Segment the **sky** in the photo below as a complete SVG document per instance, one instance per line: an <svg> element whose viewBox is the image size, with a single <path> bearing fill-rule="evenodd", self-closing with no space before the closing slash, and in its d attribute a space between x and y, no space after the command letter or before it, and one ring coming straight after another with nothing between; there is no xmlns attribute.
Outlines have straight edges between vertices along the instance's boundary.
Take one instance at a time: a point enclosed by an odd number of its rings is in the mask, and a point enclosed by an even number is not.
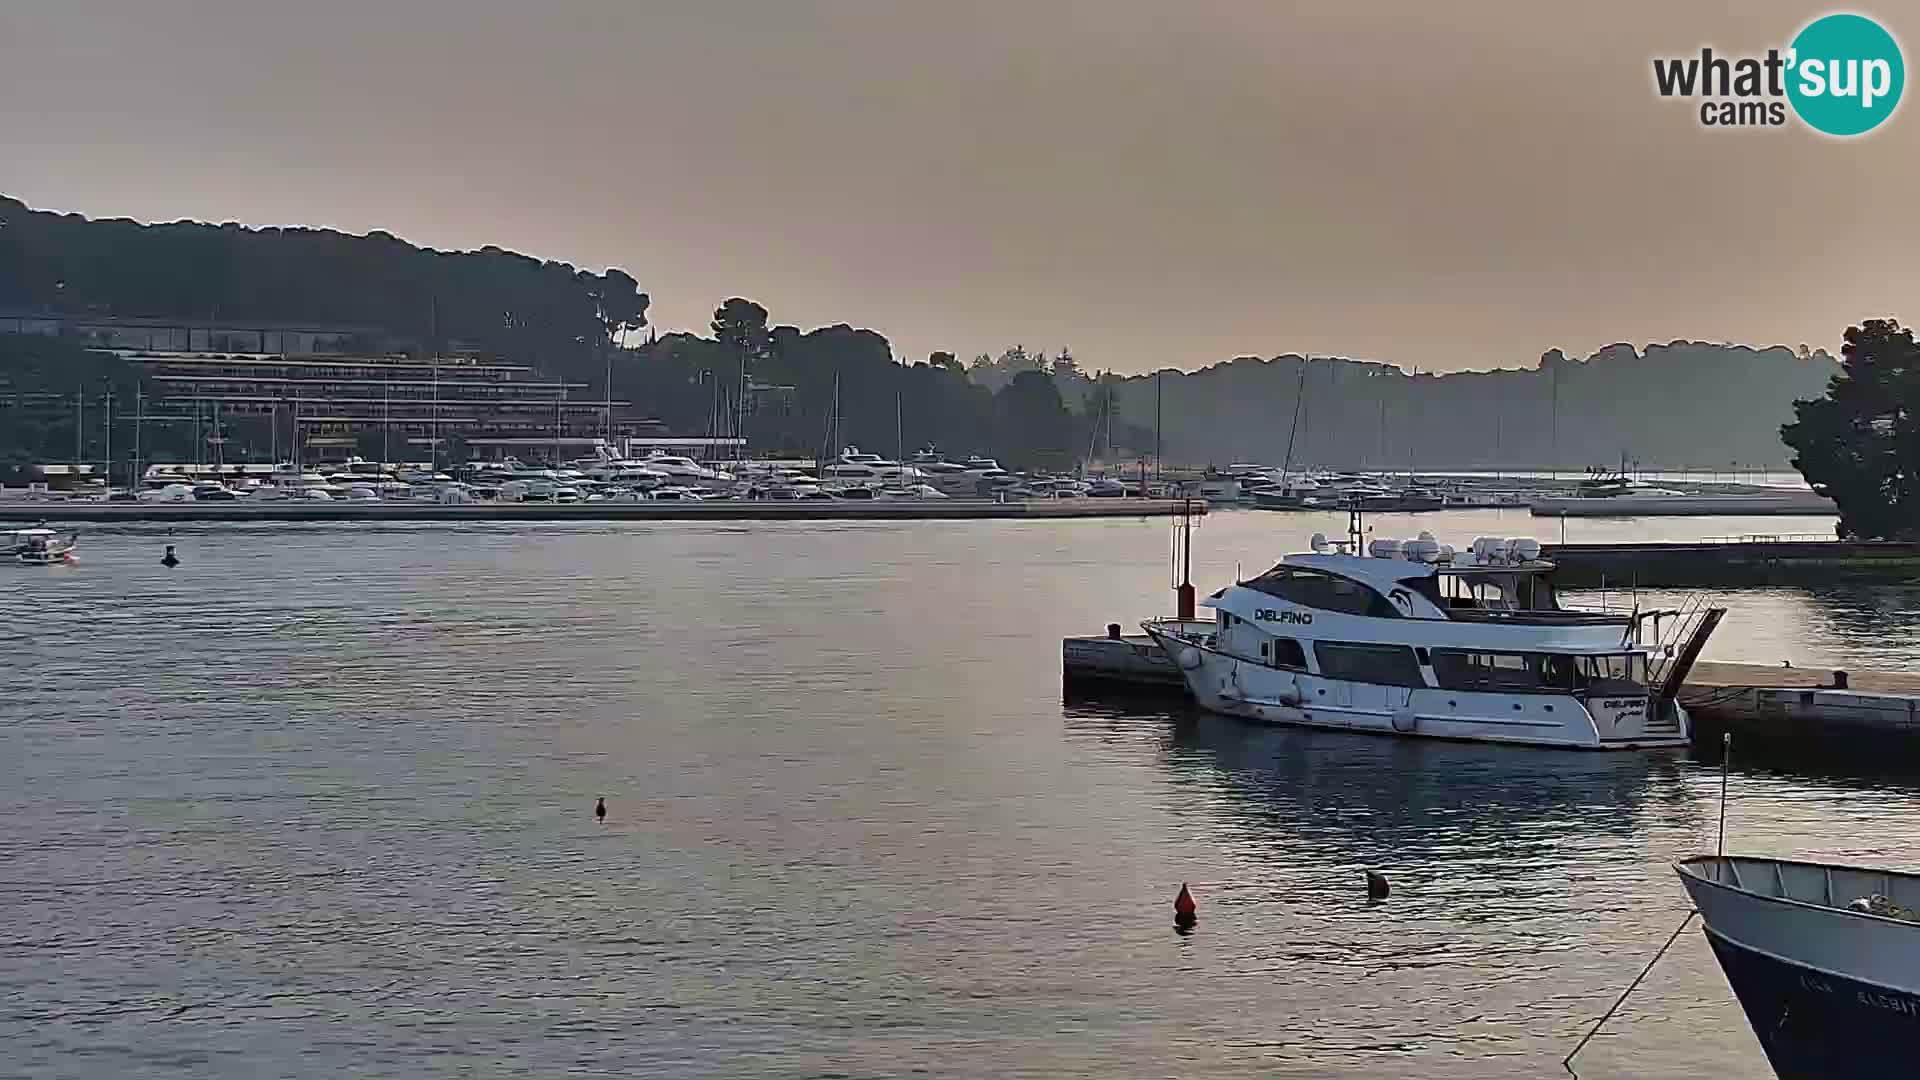
<svg viewBox="0 0 1920 1080"><path fill-rule="evenodd" d="M701 328L724 297L755 298L782 324L872 326L904 356L1069 347L1085 368L1138 372L1289 352L1369 358L1427 370L1528 366L1551 347L1581 357L1610 342L1697 340L1836 347L1846 325L1871 316L1920 317L1912 252L1920 249L1920 109L1910 103L1872 135L1842 142L1797 126L1727 131L1702 128L1696 105L1655 96L1651 58L1782 48L1822 7L1762 0L1713 4L1222 0L551 0L142 0L0 3L0 190L35 206L100 216L382 229L435 248L503 247L636 276L662 330ZM1920 44L1920 8L1859 9Z"/></svg>

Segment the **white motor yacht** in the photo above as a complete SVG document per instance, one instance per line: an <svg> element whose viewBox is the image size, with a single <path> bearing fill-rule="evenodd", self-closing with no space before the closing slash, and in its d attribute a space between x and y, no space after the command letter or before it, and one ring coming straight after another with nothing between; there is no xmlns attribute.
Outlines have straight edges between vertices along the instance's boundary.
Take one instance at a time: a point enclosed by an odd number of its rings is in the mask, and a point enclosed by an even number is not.
<svg viewBox="0 0 1920 1080"><path fill-rule="evenodd" d="M833 461L826 463L820 470L821 479L829 482L838 481L865 484L871 483L902 482L919 483L929 475L919 466L886 459L876 454L861 452L858 447L849 446Z"/></svg>
<svg viewBox="0 0 1920 1080"><path fill-rule="evenodd" d="M730 483L735 479L731 473L702 465L688 457L655 451L641 461L641 465L650 470L664 475L669 483L681 485L697 485L701 486Z"/></svg>
<svg viewBox="0 0 1920 1080"><path fill-rule="evenodd" d="M192 502L194 489L192 484L183 483L164 483L141 492L138 497L140 502Z"/></svg>
<svg viewBox="0 0 1920 1080"><path fill-rule="evenodd" d="M1459 555L1424 534L1411 542L1375 540L1363 556L1354 540L1335 546L1317 535L1311 552L1286 556L1269 571L1220 589L1203 602L1217 616L1207 633L1195 633L1172 621L1151 621L1144 626L1180 668L1192 694L1209 710L1267 722L1372 732L1589 749L1621 749L1685 745L1691 736L1688 716L1677 700L1679 685L1724 610L1697 605L1669 623L1674 640L1657 648L1636 643L1639 616L1564 610L1559 606L1536 541L1483 538Z"/></svg>

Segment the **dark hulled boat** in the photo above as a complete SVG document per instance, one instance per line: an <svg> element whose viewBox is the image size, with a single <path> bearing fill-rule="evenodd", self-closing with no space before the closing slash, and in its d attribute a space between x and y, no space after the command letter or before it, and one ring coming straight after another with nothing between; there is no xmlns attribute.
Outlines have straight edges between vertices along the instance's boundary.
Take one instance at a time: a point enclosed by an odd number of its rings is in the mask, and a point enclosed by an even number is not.
<svg viewBox="0 0 1920 1080"><path fill-rule="evenodd" d="M1784 1080L1873 1080L1920 1075L1920 913L1920 875L1875 869L1766 859L1709 856L1686 860L1675 867L1703 920L1708 940L1777 1075Z"/></svg>

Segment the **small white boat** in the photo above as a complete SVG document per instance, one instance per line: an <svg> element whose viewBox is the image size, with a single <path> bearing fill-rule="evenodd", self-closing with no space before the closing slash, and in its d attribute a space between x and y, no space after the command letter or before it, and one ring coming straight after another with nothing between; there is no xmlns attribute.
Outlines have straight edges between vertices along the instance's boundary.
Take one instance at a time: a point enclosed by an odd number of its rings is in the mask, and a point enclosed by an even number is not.
<svg viewBox="0 0 1920 1080"><path fill-rule="evenodd" d="M1776 1074L1784 1080L1863 1080L1914 1076L1920 1043L1920 874L1851 866L1729 856L1706 856L1684 860L1675 867L1703 922L1707 938Z"/></svg>
<svg viewBox="0 0 1920 1080"><path fill-rule="evenodd" d="M17 562L32 565L49 565L73 561L73 551L77 544L77 532L62 537L56 530L40 527L13 531L12 536L14 546L9 549Z"/></svg>

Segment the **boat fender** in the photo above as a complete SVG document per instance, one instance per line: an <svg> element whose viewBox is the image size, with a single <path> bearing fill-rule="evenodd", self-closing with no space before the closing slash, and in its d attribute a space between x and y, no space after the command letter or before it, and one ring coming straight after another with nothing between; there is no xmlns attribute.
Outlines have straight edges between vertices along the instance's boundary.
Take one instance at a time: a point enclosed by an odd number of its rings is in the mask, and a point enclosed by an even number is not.
<svg viewBox="0 0 1920 1080"><path fill-rule="evenodd" d="M1182 669L1191 671L1200 667L1202 662L1202 655L1197 648L1189 646L1180 649L1175 660Z"/></svg>
<svg viewBox="0 0 1920 1080"><path fill-rule="evenodd" d="M1418 727L1418 717L1410 705L1396 710L1392 717L1392 725L1395 731L1403 734L1412 732Z"/></svg>
<svg viewBox="0 0 1920 1080"><path fill-rule="evenodd" d="M1297 706L1301 704L1302 694L1298 684L1294 683L1279 690L1275 695L1275 699L1279 704L1287 706Z"/></svg>

